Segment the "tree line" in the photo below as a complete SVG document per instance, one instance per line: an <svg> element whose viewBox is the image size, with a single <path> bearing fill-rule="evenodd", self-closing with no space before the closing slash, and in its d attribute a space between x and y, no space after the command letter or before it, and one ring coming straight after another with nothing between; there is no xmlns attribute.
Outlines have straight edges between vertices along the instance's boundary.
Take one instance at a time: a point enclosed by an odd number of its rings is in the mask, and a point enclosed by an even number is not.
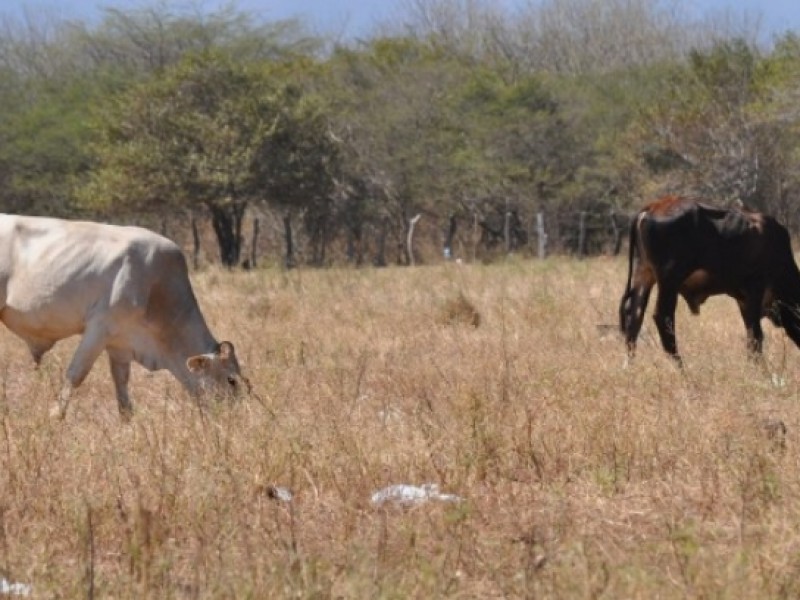
<svg viewBox="0 0 800 600"><path fill-rule="evenodd" d="M534 253L529 232L538 214L623 214L658 194L676 192L701 195L721 205L740 203L770 212L797 231L800 200L800 36L789 30L765 42L756 25L729 14L696 22L675 2L668 7L656 0L549 0L506 9L489 0L403 0L394 16L361 39L333 39L296 20L271 21L232 7L217 11L173 9L164 3L132 10L105 9L96 23L37 15L2 19L0 26L0 211L147 222L167 214L184 220L209 219L223 265L236 266L245 261L246 219L265 214L280 222L286 264L416 262L411 239L416 223L433 224L425 239L451 253L458 235L476 246Z"/></svg>

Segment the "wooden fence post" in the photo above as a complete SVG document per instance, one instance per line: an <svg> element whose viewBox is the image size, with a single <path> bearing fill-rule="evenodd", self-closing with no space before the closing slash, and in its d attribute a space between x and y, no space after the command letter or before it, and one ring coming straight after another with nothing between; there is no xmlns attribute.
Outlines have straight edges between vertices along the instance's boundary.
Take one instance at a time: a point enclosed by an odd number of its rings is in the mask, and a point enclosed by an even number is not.
<svg viewBox="0 0 800 600"><path fill-rule="evenodd" d="M536 217L538 246L538 258L542 259L546 258L547 250L547 234L545 230L544 216L542 212L538 212Z"/></svg>
<svg viewBox="0 0 800 600"><path fill-rule="evenodd" d="M199 266L200 244L200 239L199 230L196 217L193 213L190 218L193 240L193 265L195 270L197 270Z"/></svg>
<svg viewBox="0 0 800 600"><path fill-rule="evenodd" d="M411 267L415 265L415 260L413 250L413 237L415 226L423 214L419 213L413 217L409 221L409 228L407 238L407 245L408 263Z"/></svg>
<svg viewBox="0 0 800 600"><path fill-rule="evenodd" d="M287 211L284 216L283 220L286 251L284 264L286 269L291 269L295 267L294 248L292 233L291 217L291 213Z"/></svg>
<svg viewBox="0 0 800 600"><path fill-rule="evenodd" d="M507 255L511 253L511 236L510 232L511 212L507 210L504 216L504 227L503 231L505 244L505 251Z"/></svg>
<svg viewBox="0 0 800 600"><path fill-rule="evenodd" d="M259 218L255 217L253 221L253 229L251 245L250 268L256 268L257 254L257 243L259 234L260 226Z"/></svg>
<svg viewBox="0 0 800 600"><path fill-rule="evenodd" d="M389 218L385 216L380 220L380 228L378 232L377 245L377 252L374 261L374 265L377 267L387 267L386 256L386 244L389 226Z"/></svg>
<svg viewBox="0 0 800 600"><path fill-rule="evenodd" d="M614 241L613 248L613 252L614 256L619 255L621 249L622 237L622 233L620 228L617 222L616 212L612 209L610 213L610 218Z"/></svg>
<svg viewBox="0 0 800 600"><path fill-rule="evenodd" d="M477 260L478 252L478 247L480 242L479 227L479 218L477 212L473 212L472 235L472 254L471 259L473 262Z"/></svg>
<svg viewBox="0 0 800 600"><path fill-rule="evenodd" d="M452 213L449 217L449 223L443 250L443 255L446 260L451 260L453 257L453 245L457 228L457 217Z"/></svg>

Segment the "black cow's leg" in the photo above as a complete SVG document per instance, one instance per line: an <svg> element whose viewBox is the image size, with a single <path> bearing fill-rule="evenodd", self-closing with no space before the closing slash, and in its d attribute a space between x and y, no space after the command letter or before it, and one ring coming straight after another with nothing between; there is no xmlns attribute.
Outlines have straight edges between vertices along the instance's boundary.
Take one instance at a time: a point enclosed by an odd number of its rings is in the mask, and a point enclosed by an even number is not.
<svg viewBox="0 0 800 600"><path fill-rule="evenodd" d="M658 294L655 310L654 318L664 350L680 365L682 362L679 353L678 355L675 331L675 312L678 294L674 288L660 284Z"/></svg>
<svg viewBox="0 0 800 600"><path fill-rule="evenodd" d="M636 342L643 322L644 315L648 302L652 286L647 285L633 287L623 298L620 307L620 314L623 331L625 336L628 355L632 358L635 353Z"/></svg>
<svg viewBox="0 0 800 600"><path fill-rule="evenodd" d="M761 319L761 304L760 299L762 294L758 294L750 294L744 301L739 303L741 313L745 326L747 334L747 346L748 352L751 357L756 357L761 356L764 336L760 321Z"/></svg>

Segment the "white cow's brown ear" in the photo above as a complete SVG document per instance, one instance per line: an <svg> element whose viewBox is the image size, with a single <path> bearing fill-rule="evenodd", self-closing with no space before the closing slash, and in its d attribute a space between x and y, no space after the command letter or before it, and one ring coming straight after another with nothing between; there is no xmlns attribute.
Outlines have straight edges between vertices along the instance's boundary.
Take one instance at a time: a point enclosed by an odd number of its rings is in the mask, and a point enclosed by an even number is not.
<svg viewBox="0 0 800 600"><path fill-rule="evenodd" d="M186 365L190 372L194 373L198 373L206 371L210 366L211 360L208 356L204 355L197 355L191 357L187 359Z"/></svg>
<svg viewBox="0 0 800 600"><path fill-rule="evenodd" d="M221 360L229 360L234 357L234 348L232 343L228 341L224 341L219 344L217 354Z"/></svg>

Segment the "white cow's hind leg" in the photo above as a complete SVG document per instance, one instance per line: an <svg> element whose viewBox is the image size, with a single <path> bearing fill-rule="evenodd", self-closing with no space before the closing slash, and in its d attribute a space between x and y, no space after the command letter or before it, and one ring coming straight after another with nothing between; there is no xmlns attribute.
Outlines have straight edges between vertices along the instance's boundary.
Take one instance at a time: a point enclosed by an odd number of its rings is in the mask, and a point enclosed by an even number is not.
<svg viewBox="0 0 800 600"><path fill-rule="evenodd" d="M123 420L127 421L133 416L133 406L130 399L128 391L128 384L130 376L130 361L109 350L108 354L111 373L114 382L119 412Z"/></svg>
<svg viewBox="0 0 800 600"><path fill-rule="evenodd" d="M71 360L66 372L65 381L60 392L57 404L51 410L51 416L63 419L66 415L68 404L73 390L79 386L88 374L97 358L105 347L106 341L105 328L95 325L89 325Z"/></svg>

